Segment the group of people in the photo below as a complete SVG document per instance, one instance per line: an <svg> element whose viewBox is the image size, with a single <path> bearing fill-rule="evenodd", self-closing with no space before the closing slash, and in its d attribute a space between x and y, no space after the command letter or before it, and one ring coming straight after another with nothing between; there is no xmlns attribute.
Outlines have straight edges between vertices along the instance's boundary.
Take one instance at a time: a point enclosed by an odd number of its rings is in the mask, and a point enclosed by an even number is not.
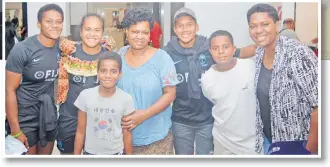
<svg viewBox="0 0 330 167"><path fill-rule="evenodd" d="M16 16L11 20L6 20L5 25L5 59L7 59L10 52L14 45L20 41L24 40L24 39L27 34L27 32L25 28L24 27L20 27L19 24L18 18Z"/></svg>
<svg viewBox="0 0 330 167"><path fill-rule="evenodd" d="M102 47L100 43L104 29L104 19L96 14L87 14L82 19L80 32L83 42L75 45L76 49L72 56L83 61L97 61L97 74L85 76L68 72L69 88L66 100L59 107L59 118L54 99L54 83L59 73L59 63L61 59L61 51L59 45L59 39L63 26L63 11L57 4L47 4L38 11L38 26L41 32L37 35L32 36L14 46L9 55L6 66L6 114L12 136L24 143L28 150L28 154L52 154L55 139L61 154L109 155L120 155L124 154L147 155L226 155L230 154L241 155L271 154L274 146L287 148L299 142L298 147L289 150L291 154L301 154L302 149L307 154L317 154L318 142L318 60L310 49L298 41L279 35L279 17L275 8L267 4L255 4L247 13L250 37L256 44L236 49L232 34L225 30L218 30L208 38L197 34L199 27L196 16L192 10L184 7L175 12L173 30L177 36L171 40L162 50L150 46L150 32L154 25L152 15L147 9L134 8L127 11L121 24L125 29L129 45L123 47L116 53Z"/></svg>

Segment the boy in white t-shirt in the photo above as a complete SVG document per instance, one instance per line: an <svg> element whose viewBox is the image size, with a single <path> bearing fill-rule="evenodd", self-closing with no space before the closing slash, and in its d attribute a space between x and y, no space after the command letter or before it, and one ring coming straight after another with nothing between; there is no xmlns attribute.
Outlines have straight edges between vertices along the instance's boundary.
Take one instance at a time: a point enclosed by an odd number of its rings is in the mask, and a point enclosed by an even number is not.
<svg viewBox="0 0 330 167"><path fill-rule="evenodd" d="M111 155L132 154L133 150L132 141L132 133L127 129L122 129L121 122L123 117L135 111L133 99L130 95L119 88L116 87L117 82L122 75L121 70L122 62L120 57L117 53L111 52L105 52L98 57L98 69L97 74L100 85L93 88L83 90L78 97L74 104L79 109L78 116L78 123L74 146L74 154L79 155L81 154L82 149L84 149L84 155Z"/></svg>
<svg viewBox="0 0 330 167"><path fill-rule="evenodd" d="M234 44L232 35L226 31L220 30L213 33L210 38L210 48L209 50L215 63L209 70L202 75L201 83L203 94L215 105L212 109L212 115L214 118L214 126L212 132L214 140L214 155L243 154L257 154L255 151L255 141L256 137L255 132L256 110L256 98L254 84L255 65L253 60L249 59L238 59L233 57L236 49Z"/></svg>

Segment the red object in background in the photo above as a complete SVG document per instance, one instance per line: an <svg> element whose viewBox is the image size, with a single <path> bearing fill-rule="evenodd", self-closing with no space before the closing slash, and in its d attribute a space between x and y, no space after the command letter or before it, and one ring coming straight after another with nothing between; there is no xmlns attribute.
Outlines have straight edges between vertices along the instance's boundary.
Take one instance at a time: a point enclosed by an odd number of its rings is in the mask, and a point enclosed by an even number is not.
<svg viewBox="0 0 330 167"><path fill-rule="evenodd" d="M309 47L314 53L318 58L318 48L313 46L309 46Z"/></svg>
<svg viewBox="0 0 330 167"><path fill-rule="evenodd" d="M158 22L156 21L154 21L154 24L152 29L150 33L150 39L152 42L152 46L155 48L160 48L160 43L159 38L162 33L161 27L160 26Z"/></svg>
<svg viewBox="0 0 330 167"><path fill-rule="evenodd" d="M318 49L317 49L313 50L313 51L318 58Z"/></svg>

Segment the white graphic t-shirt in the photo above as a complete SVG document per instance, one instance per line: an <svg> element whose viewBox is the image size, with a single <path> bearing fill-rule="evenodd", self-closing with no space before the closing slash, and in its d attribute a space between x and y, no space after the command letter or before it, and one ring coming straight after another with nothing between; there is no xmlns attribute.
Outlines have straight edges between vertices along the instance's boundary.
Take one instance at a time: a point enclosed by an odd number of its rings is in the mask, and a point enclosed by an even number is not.
<svg viewBox="0 0 330 167"><path fill-rule="evenodd" d="M99 155L109 155L118 153L123 151L124 147L122 131L121 123L122 117L131 113L135 110L133 99L130 95L119 88L116 88L116 91L114 95L108 98L101 97L98 92L99 86L92 88L83 90L78 97L74 104L78 108L83 111L87 113L87 120L85 142L84 149L89 153Z"/></svg>
<svg viewBox="0 0 330 167"><path fill-rule="evenodd" d="M255 132L256 110L256 98L254 86L255 62L249 59L238 59L235 67L227 71L223 72L215 71L212 66L202 77L201 81L203 93L214 105L212 109L212 115L214 118L214 125L212 133L215 140L231 152L238 154L257 154L255 151L255 144L256 136Z"/></svg>

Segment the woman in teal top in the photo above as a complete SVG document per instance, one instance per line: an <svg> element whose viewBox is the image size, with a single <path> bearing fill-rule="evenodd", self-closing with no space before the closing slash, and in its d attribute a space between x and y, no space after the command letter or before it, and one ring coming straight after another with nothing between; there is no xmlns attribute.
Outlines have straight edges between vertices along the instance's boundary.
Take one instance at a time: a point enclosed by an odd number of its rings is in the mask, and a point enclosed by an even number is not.
<svg viewBox="0 0 330 167"><path fill-rule="evenodd" d="M119 54L121 55L123 64L122 69L123 74L118 83L118 87L127 92L133 97L136 110L133 114L123 118L122 122L123 128L133 129L133 154L173 154L173 143L172 134L170 130L172 125L171 120L172 109L171 104L175 98L177 79L174 63L168 54L164 50L158 49L148 46L150 33L153 23L152 14L145 9L139 8L134 8L127 12L122 22L123 27L126 28L126 32L129 45L124 47L119 50Z"/></svg>

